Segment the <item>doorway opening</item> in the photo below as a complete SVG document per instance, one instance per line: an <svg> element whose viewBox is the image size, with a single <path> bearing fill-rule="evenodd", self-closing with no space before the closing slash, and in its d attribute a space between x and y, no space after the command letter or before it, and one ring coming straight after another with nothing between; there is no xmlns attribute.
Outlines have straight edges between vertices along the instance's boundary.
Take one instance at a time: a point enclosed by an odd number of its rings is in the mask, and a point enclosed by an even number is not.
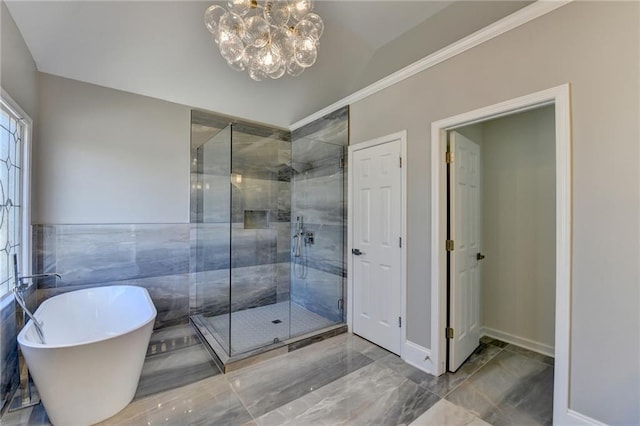
<svg viewBox="0 0 640 426"><path fill-rule="evenodd" d="M447 397L450 401L478 413L488 423L533 424L552 424L553 406L555 279L555 140L554 105L546 105L538 108L453 129L448 131L448 240L453 243L448 249L447 319L448 323L447 379L464 380L466 384L455 388ZM484 400L475 400L479 388L483 389Z"/></svg>
<svg viewBox="0 0 640 426"><path fill-rule="evenodd" d="M538 108L449 130L446 162L448 195L447 240L451 242L447 250L448 273L447 284L447 371L456 372L471 355L482 351L485 345L480 345L480 338L486 336L510 344L509 348L522 348L550 357L554 356L555 290L555 140L554 105L546 105Z"/></svg>
<svg viewBox="0 0 640 426"><path fill-rule="evenodd" d="M571 416L568 408L569 376L569 333L570 329L571 215L570 107L569 84L550 89L434 122L432 126L432 255L431 335L434 374L440 375L447 371L447 346L456 336L461 337L465 332L492 335L491 331L481 330L480 320L474 322L462 316L457 320L468 328L456 330L454 326L456 314L452 312L452 323L448 322L447 308L448 304L447 295L453 300L460 297L453 285L451 294L447 293L449 267L456 268L456 259L448 255L460 248L460 253L466 250L469 258L474 257L477 265L485 260L478 259L488 254L471 246L479 242L456 240L456 228L452 226L454 239L447 232L447 148L450 142L448 137L451 132L471 125L549 106L553 107L554 124L553 129L555 142L553 148L555 160L553 167L555 174L552 184L555 190L552 222L555 226L555 234L552 239L555 251L552 277L555 300L552 304L555 318L551 340L555 363L553 375L553 421L563 423ZM463 281L474 274L480 276L480 267L475 270L468 264L460 270ZM479 302L480 295L478 291L465 299L467 304L475 296ZM463 351L456 362L462 363L466 358ZM543 352L544 344L533 349ZM458 233L466 233L468 229L459 228ZM506 215L514 213L508 210Z"/></svg>

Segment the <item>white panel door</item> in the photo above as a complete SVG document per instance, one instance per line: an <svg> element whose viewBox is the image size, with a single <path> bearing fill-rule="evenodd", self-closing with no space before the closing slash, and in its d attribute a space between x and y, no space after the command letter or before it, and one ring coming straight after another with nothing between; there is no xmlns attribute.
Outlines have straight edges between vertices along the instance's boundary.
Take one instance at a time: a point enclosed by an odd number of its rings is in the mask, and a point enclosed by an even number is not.
<svg viewBox="0 0 640 426"><path fill-rule="evenodd" d="M453 153L453 163L450 168L450 237L454 242L454 249L450 256L450 324L453 329L453 337L450 341L449 354L449 369L455 372L479 345L480 319L480 289L481 281L478 255L481 253L480 240L480 181L480 146L457 132L450 132L449 150Z"/></svg>
<svg viewBox="0 0 640 426"><path fill-rule="evenodd" d="M402 182L400 160L401 147L400 139L353 152L352 192L353 196L353 249L351 255L353 259L353 332L395 353L400 355L401 339L400 317L401 313L401 251L400 247L402 200Z"/></svg>

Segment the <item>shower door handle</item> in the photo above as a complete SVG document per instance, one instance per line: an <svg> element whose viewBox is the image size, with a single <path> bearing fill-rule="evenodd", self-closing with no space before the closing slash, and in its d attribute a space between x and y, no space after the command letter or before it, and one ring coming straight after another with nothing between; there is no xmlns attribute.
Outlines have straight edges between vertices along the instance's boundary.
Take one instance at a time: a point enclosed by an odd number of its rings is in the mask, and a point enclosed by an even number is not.
<svg viewBox="0 0 640 426"><path fill-rule="evenodd" d="M352 254L359 256L364 254L364 253L360 251L360 250L356 248L357 249L352 249Z"/></svg>

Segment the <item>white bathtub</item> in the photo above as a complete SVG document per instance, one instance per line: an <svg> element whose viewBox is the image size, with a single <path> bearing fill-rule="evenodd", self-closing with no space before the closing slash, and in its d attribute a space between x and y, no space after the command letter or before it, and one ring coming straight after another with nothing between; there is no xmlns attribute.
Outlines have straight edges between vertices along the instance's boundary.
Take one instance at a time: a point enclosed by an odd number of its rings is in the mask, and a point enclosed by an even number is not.
<svg viewBox="0 0 640 426"><path fill-rule="evenodd" d="M17 336L19 344L49 418L54 425L72 426L93 424L112 416L129 404L135 394L157 312L145 288L131 286L111 286L74 291L53 297L43 302L33 315L42 323L46 344L41 344L33 323L29 321Z"/></svg>

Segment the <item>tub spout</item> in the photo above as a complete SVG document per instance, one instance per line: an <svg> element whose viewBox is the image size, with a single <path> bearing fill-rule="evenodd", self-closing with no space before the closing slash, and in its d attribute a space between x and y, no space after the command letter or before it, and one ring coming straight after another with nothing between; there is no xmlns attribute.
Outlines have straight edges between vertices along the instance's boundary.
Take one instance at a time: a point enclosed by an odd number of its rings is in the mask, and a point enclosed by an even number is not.
<svg viewBox="0 0 640 426"><path fill-rule="evenodd" d="M59 279L63 279L61 275L57 273L45 273L41 274L37 274L17 277L16 284L19 288L23 288L29 286L25 283L25 279L26 280L34 278L43 278L48 277L55 276Z"/></svg>
<svg viewBox="0 0 640 426"><path fill-rule="evenodd" d="M29 286L25 282L25 280L36 278L42 278L51 276L55 276L61 279L61 275L57 273L51 273L37 274L25 276L19 276L18 271L18 266L17 255L13 254L14 272L14 285L13 292L16 300L23 310L24 314L28 316L34 324L41 343L45 345L45 339L43 329L43 323L39 322L27 308L25 299L24 298L24 291Z"/></svg>

